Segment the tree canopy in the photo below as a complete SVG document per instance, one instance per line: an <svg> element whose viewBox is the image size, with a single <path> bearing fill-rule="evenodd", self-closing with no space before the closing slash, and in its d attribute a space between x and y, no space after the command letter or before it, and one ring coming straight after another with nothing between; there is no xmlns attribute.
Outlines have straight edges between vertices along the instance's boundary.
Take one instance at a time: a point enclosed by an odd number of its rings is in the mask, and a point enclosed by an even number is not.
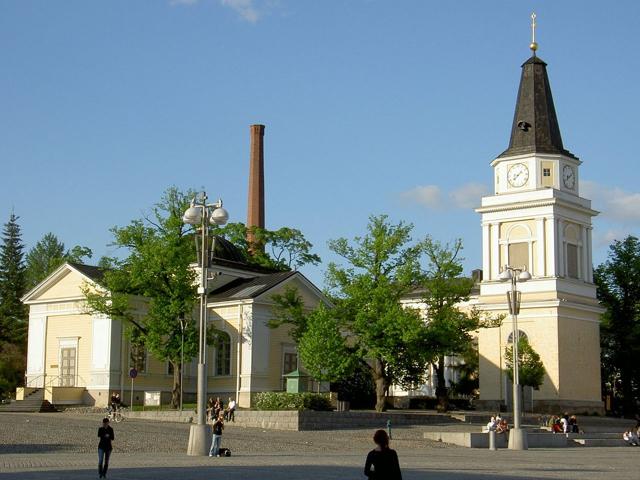
<svg viewBox="0 0 640 480"><path fill-rule="evenodd" d="M140 348L144 347L158 359L169 362L173 365L174 376L172 402L174 407L179 404L180 380L181 334L184 327L184 358L191 359L197 352L197 334L193 314L196 298L196 273L190 266L194 259L194 241L189 229L182 221L182 216L193 196L192 192L183 193L174 188L169 188L147 218L132 221L127 227L114 227L111 231L114 237L112 245L125 250L126 256L122 259L115 257L103 260L102 264L109 267L105 272L101 290L85 289L88 306L92 310L127 321L129 337L133 344ZM135 301L146 303L146 309L141 310Z"/></svg>
<svg viewBox="0 0 640 480"><path fill-rule="evenodd" d="M64 243L59 240L53 233L49 232L42 237L30 251L26 254L26 280L28 289L33 288L57 268L65 262L71 262L82 263L85 257L90 259L93 253L88 247L76 246L66 251Z"/></svg>
<svg viewBox="0 0 640 480"><path fill-rule="evenodd" d="M530 344L526 336L521 336L518 340L518 368L519 384L522 386L530 386L537 390L543 384L545 369L539 355ZM513 382L513 345L505 347L505 362L509 379Z"/></svg>
<svg viewBox="0 0 640 480"><path fill-rule="evenodd" d="M479 312L473 308L466 310L460 309L460 304L468 300L474 284L473 279L462 276L463 269L461 256L462 246L461 240L456 240L452 245L442 244L428 237L421 243L427 259L427 265L422 284L424 292L423 299L427 308L427 319L423 336L424 349L429 352L436 374L436 395L438 399L438 409L445 412L448 408L448 390L445 380L445 357L467 355L474 349L472 333L480 328L499 325L499 321L490 321L482 318Z"/></svg>
<svg viewBox="0 0 640 480"><path fill-rule="evenodd" d="M26 338L26 329L28 314L27 308L20 300L27 290L24 257L24 248L18 218L13 212L4 226L0 248L0 342L7 342L18 345L24 346Z"/></svg>
<svg viewBox="0 0 640 480"><path fill-rule="evenodd" d="M26 335L28 315L28 308L20 302L22 297L26 292L26 284L23 246L20 227L18 223L18 218L13 212L4 226L0 248L0 397L4 398L21 383L26 366Z"/></svg>
<svg viewBox="0 0 640 480"><path fill-rule="evenodd" d="M598 299L606 310L601 319L602 380L609 385L608 391L616 390L616 395L621 396L624 416L631 416L637 412L640 395L640 364L638 360L640 353L640 242L638 238L630 235L621 241L615 240L610 247L608 259L594 270L594 280L597 286Z"/></svg>

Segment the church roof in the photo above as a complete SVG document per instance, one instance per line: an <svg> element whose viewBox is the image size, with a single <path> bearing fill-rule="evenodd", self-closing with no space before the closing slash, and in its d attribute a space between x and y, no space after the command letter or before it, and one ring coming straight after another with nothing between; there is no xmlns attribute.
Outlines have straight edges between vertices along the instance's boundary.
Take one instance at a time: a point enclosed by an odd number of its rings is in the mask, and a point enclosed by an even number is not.
<svg viewBox="0 0 640 480"><path fill-rule="evenodd" d="M83 264L74 262L66 262L71 266L89 278L97 283L100 283L104 276L106 270L100 267Z"/></svg>
<svg viewBox="0 0 640 480"><path fill-rule="evenodd" d="M239 278L209 293L208 298L209 301L220 301L233 300L250 299L255 298L293 276L300 273L295 271L288 271L284 272L280 272L247 279Z"/></svg>
<svg viewBox="0 0 640 480"><path fill-rule="evenodd" d="M546 68L546 63L534 54L523 64L509 146L498 158L517 155L535 153L543 153L560 154L575 158L573 154L564 148L555 109Z"/></svg>

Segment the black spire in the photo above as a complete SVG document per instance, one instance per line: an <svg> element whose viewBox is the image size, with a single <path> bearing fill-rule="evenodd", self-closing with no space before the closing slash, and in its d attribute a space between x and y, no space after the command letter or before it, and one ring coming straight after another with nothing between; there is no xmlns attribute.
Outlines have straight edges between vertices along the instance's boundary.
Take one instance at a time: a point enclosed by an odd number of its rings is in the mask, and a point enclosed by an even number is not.
<svg viewBox="0 0 640 480"><path fill-rule="evenodd" d="M557 119L546 69L546 63L536 56L535 54L522 65L522 72L509 146L499 157L533 153L546 153L561 154L576 158L573 154L564 148Z"/></svg>

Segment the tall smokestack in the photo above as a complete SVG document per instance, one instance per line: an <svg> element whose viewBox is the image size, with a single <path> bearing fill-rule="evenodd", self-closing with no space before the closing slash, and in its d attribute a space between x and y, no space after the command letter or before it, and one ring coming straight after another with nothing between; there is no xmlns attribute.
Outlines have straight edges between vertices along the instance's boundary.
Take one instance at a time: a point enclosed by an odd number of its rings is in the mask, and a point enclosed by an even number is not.
<svg viewBox="0 0 640 480"><path fill-rule="evenodd" d="M265 225L264 175L264 125L250 125L250 165L248 195L248 201L247 228L254 227L258 227L264 229ZM248 233L247 237L250 251L253 252L260 250L264 251L264 246L257 242L252 234Z"/></svg>

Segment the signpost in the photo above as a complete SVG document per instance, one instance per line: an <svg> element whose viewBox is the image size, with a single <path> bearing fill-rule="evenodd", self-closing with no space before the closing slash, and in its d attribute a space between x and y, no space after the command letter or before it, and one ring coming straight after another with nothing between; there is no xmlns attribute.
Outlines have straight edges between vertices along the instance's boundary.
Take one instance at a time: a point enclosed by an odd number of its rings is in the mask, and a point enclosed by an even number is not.
<svg viewBox="0 0 640 480"><path fill-rule="evenodd" d="M138 372L135 368L131 368L129 371L129 376L131 379L131 386L130 407L132 411L133 409L133 396L134 384L134 380L137 376Z"/></svg>

